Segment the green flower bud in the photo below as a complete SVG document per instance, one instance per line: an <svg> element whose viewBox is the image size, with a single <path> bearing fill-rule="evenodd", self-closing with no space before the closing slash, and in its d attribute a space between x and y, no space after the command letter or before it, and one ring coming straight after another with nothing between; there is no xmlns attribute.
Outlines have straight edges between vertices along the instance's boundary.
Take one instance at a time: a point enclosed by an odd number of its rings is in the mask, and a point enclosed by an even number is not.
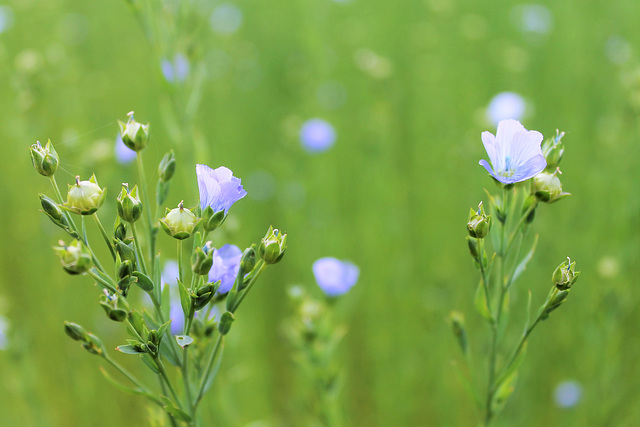
<svg viewBox="0 0 640 427"><path fill-rule="evenodd" d="M114 236L116 240L120 240L124 241L126 238L127 232L125 223L121 222L119 216L116 220L116 223L114 227Z"/></svg>
<svg viewBox="0 0 640 427"><path fill-rule="evenodd" d="M90 215L96 212L102 205L104 201L106 193L106 189L101 189L98 184L94 173L89 181L80 181L79 176L76 176L76 184L72 186L70 185L68 190L67 201L63 206L66 209L74 213L81 215Z"/></svg>
<svg viewBox="0 0 640 427"><path fill-rule="evenodd" d="M72 339L78 341L85 341L89 339L86 332L80 325L73 323L64 321L64 325L65 333Z"/></svg>
<svg viewBox="0 0 640 427"><path fill-rule="evenodd" d="M207 242L202 248L198 247L194 250L191 260L192 262L192 270L195 274L202 275L207 275L212 267L213 261L213 252L211 249L211 242Z"/></svg>
<svg viewBox="0 0 640 427"><path fill-rule="evenodd" d="M183 202L181 201L178 206L179 207L172 210L167 210L165 217L160 219L159 221L162 227L167 234L177 239L182 240L187 238L194 232L195 228L199 221L197 217L188 209L184 209Z"/></svg>
<svg viewBox="0 0 640 427"><path fill-rule="evenodd" d="M194 307L196 311L200 310L206 306L210 302L214 295L219 282L215 284L213 283L208 283L197 290L196 295L192 295L192 299L194 300Z"/></svg>
<svg viewBox="0 0 640 427"><path fill-rule="evenodd" d="M225 210L214 212L211 206L207 206L202 213L202 222L203 228L207 233L213 231L223 224L226 218Z"/></svg>
<svg viewBox="0 0 640 427"><path fill-rule="evenodd" d="M125 243L125 241L120 240L116 240L115 244L115 248L119 256L122 261L129 260L135 265L136 257L133 239L129 243Z"/></svg>
<svg viewBox="0 0 640 427"><path fill-rule="evenodd" d="M463 353L463 354L467 354L468 347L467 336L465 325L464 316L463 314L457 311L451 311L449 318L454 334Z"/></svg>
<svg viewBox="0 0 640 427"><path fill-rule="evenodd" d="M105 352L104 346L100 339L96 336L90 333L87 333L88 340L83 343L82 346L84 348L90 353L95 355L99 355Z"/></svg>
<svg viewBox="0 0 640 427"><path fill-rule="evenodd" d="M227 312L223 313L220 320L219 327L219 331L221 335L226 335L229 331L234 320L235 320L233 314L227 311Z"/></svg>
<svg viewBox="0 0 640 427"><path fill-rule="evenodd" d="M552 276L552 283L560 290L566 290L570 289L572 285L576 282L581 272L575 270L575 261L571 262L570 258L568 256L567 260L560 264L555 270Z"/></svg>
<svg viewBox="0 0 640 427"><path fill-rule="evenodd" d="M262 259L268 264L275 264L281 260L287 248L287 234L282 234L278 229L274 229L271 225L265 236L261 241L259 248L259 252Z"/></svg>
<svg viewBox="0 0 640 427"><path fill-rule="evenodd" d="M256 253L255 244L250 247L246 249L243 253L240 263L241 267L240 270L248 273L252 271L255 265L256 261Z"/></svg>
<svg viewBox="0 0 640 427"><path fill-rule="evenodd" d="M124 297L120 295L116 294L111 294L106 291L105 290L105 294L101 297L100 305L104 310L108 317L112 320L119 322L126 320L129 314L130 308L128 303Z"/></svg>
<svg viewBox="0 0 640 427"><path fill-rule="evenodd" d="M133 151L138 152L145 148L149 139L149 124L144 125L136 121L133 116L133 111L127 114L129 118L126 124L118 120L120 128L121 137L124 144Z"/></svg>
<svg viewBox="0 0 640 427"><path fill-rule="evenodd" d="M75 239L68 247L62 240L58 242L60 246L52 248L60 258L64 270L73 275L87 272L93 265L91 255L81 242Z"/></svg>
<svg viewBox="0 0 640 427"><path fill-rule="evenodd" d="M170 181L174 174L176 166L176 162L173 150L171 150L165 154L158 166L158 171L159 179L164 182Z"/></svg>
<svg viewBox="0 0 640 427"><path fill-rule="evenodd" d="M44 148L43 148L38 140L37 143L30 146L30 151L32 162L34 167L41 175L49 177L53 176L57 169L59 161L58 156L50 140L48 140Z"/></svg>
<svg viewBox="0 0 640 427"><path fill-rule="evenodd" d="M137 192L137 186L134 186L130 192L126 183L125 183L117 199L117 205L118 215L126 222L132 223L138 220L142 214L142 203L139 198Z"/></svg>
<svg viewBox="0 0 640 427"><path fill-rule="evenodd" d="M490 229L491 224L490 217L486 215L481 201L479 205L477 212L472 209L471 208L470 212L468 224L468 231L470 236L476 238L484 238L488 233Z"/></svg>
<svg viewBox="0 0 640 427"><path fill-rule="evenodd" d="M134 263L130 260L125 260L120 262L117 266L117 276L118 280L122 279L129 276L133 273L134 269ZM119 255L117 257L119 262L119 259L120 261Z"/></svg>
<svg viewBox="0 0 640 427"><path fill-rule="evenodd" d="M561 172L558 168L556 171L552 173L542 172L534 177L534 193L536 198L541 201L547 203L552 203L570 195L570 193L562 192L562 185L557 175Z"/></svg>
<svg viewBox="0 0 640 427"><path fill-rule="evenodd" d="M77 237L77 233L71 231L69 227L69 223L67 219L63 214L63 212L60 207L55 201L48 197L42 194L39 194L40 199L43 212L50 218L53 223L62 228L75 237Z"/></svg>
<svg viewBox="0 0 640 427"><path fill-rule="evenodd" d="M548 139L541 145L542 153L546 159L547 165L543 172L552 172L556 170L559 164L562 159L564 151L564 145L561 140L565 133L558 130L556 130L556 136Z"/></svg>

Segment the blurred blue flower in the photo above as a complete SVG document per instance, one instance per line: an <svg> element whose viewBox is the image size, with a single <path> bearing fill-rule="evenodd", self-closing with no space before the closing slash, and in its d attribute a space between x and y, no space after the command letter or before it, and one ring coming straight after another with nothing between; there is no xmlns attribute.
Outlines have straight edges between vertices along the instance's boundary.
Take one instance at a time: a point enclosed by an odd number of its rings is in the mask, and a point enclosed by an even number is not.
<svg viewBox="0 0 640 427"><path fill-rule="evenodd" d="M3 33L11 27L13 23L13 13L12 9L8 6L0 5L0 33Z"/></svg>
<svg viewBox="0 0 640 427"><path fill-rule="evenodd" d="M179 267L176 261L171 260L166 262L163 270L161 274L161 281L163 285L169 285L170 303L170 318L172 321L170 326L171 334L178 335L183 333L184 323L184 316L179 296L178 284L177 282L179 275Z"/></svg>
<svg viewBox="0 0 640 427"><path fill-rule="evenodd" d="M172 335L179 335L183 334L184 330L184 323L185 325L184 315L179 296L171 292L170 303L170 317L171 321L170 328Z"/></svg>
<svg viewBox="0 0 640 427"><path fill-rule="evenodd" d="M244 197L248 193L243 189L240 178L234 177L231 170L222 166L215 170L205 165L197 164L196 169L200 198L200 205L203 211L209 205L215 213L224 210L226 216L231 206L237 201Z"/></svg>
<svg viewBox="0 0 640 427"><path fill-rule="evenodd" d="M213 264L209 273L209 282L221 281L220 287L218 289L217 294L225 294L230 291L234 283L239 270L240 262L242 256L242 252L236 245L226 244L219 249L214 249L213 256Z"/></svg>
<svg viewBox="0 0 640 427"><path fill-rule="evenodd" d="M3 316L0 316L0 350L6 350L8 346L8 339L7 335L9 328L9 323L7 319Z"/></svg>
<svg viewBox="0 0 640 427"><path fill-rule="evenodd" d="M553 17L550 10L546 6L539 4L521 4L513 7L510 13L515 28L526 34L527 33L542 35L548 34L553 25Z"/></svg>
<svg viewBox="0 0 640 427"><path fill-rule="evenodd" d="M240 27L243 21L243 16L242 12L238 7L231 3L222 3L214 9L210 17L210 25L214 31L220 34L231 34L237 31Z"/></svg>
<svg viewBox="0 0 640 427"><path fill-rule="evenodd" d="M491 165L484 159L479 162L495 179L505 184L509 184L524 181L531 178L541 172L546 166L546 161L541 151L542 133L535 131L528 131L518 120L503 120L498 124L496 136L486 131L482 133L482 140L490 161Z"/></svg>
<svg viewBox="0 0 640 427"><path fill-rule="evenodd" d="M512 92L501 92L492 98L487 108L486 115L492 124L496 125L503 120L510 119L521 120L525 113L526 105L524 98L519 94Z"/></svg>
<svg viewBox="0 0 640 427"><path fill-rule="evenodd" d="M574 381L565 381L558 384L555 390L554 395L554 399L557 406L561 408L570 408L578 404L581 398L582 394L582 387L578 382Z"/></svg>
<svg viewBox="0 0 640 427"><path fill-rule="evenodd" d="M315 118L309 120L304 123L300 131L300 139L303 146L311 153L318 153L326 151L334 144L336 137L335 130L331 124L319 118Z"/></svg>
<svg viewBox="0 0 640 427"><path fill-rule="evenodd" d="M335 297L343 294L350 290L357 282L359 275L359 268L351 262L341 260L331 257L326 257L317 260L312 267L315 278L318 284L325 294L331 297Z"/></svg>
<svg viewBox="0 0 640 427"><path fill-rule="evenodd" d="M120 134L118 134L115 141L115 157L117 161L121 164L127 164L135 160L136 156L136 152L127 147L123 142Z"/></svg>
<svg viewBox="0 0 640 427"><path fill-rule="evenodd" d="M188 59L181 53L176 53L174 57L173 61L165 58L161 62L161 66L162 72L166 80L170 83L180 83L185 81L189 73L190 69L190 65Z"/></svg>

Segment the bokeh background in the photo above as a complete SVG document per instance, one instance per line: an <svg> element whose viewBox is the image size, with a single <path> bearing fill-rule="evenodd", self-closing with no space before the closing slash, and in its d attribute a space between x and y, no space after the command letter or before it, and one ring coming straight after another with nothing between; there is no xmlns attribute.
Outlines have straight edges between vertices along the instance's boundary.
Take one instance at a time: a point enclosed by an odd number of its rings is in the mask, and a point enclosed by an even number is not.
<svg viewBox="0 0 640 427"><path fill-rule="evenodd" d="M534 228L540 235L538 251L512 294L514 321L523 318L527 288L533 292L534 304L544 301L553 269L569 255L583 273L567 303L533 334L517 388L496 425L503 426L632 426L640 422L640 312L640 26L640 2L617 0L537 2L450 0L344 0L142 1L137 15L126 1L16 0L0 4L1 225L0 288L0 411L3 425L66 426L148 425L148 403L112 388L97 371L101 364L63 334L63 320L78 322L113 346L123 343L122 329L107 320L97 305L99 293L90 280L65 275L50 248L63 236L39 211L38 192L51 193L48 182L32 169L27 147L38 140L52 139L63 162L57 176L61 184L95 174L112 195L100 212L105 225L115 220L114 198L122 182L135 182L135 166L118 162L115 153L117 122L133 109L139 121L152 123L152 142L143 155L150 175L166 150L173 148L180 162L168 204L197 204L194 162L228 166L242 179L249 196L235 205L216 243L232 242L244 247L260 238L271 223L289 233L289 249L282 263L269 270L240 311L227 346L219 381L206 400L205 414L218 425L299 426L301 418L290 405L298 390L298 371L281 325L292 313L286 290L296 283L319 296L311 270L312 261L328 255L350 260L361 268L360 282L338 304L336 316L349 330L336 357L345 378L341 401L347 425L476 425L476 413L452 367L461 357L446 320L452 308L465 311L475 355L487 353L480 340L487 332L472 304L477 278L465 244L467 212L496 187L477 161L485 156L479 135L503 115L517 115L527 127L551 137L557 128L566 132L562 182L573 197L539 208ZM314 117L327 124L313 136L336 141L321 153L300 141L303 124ZM129 367L138 362L116 354ZM173 243L160 236L168 254ZM513 339L521 327L515 326L506 337Z"/></svg>

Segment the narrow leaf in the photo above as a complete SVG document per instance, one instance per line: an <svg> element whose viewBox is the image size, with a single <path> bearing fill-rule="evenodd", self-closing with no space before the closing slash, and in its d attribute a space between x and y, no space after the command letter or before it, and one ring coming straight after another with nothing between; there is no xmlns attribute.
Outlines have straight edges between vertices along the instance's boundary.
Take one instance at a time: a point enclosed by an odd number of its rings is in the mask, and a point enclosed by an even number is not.
<svg viewBox="0 0 640 427"><path fill-rule="evenodd" d="M221 363L224 347L222 344L215 359L214 365L210 372L205 384L204 393L210 389L219 370Z"/></svg>
<svg viewBox="0 0 640 427"><path fill-rule="evenodd" d="M183 311L185 319L189 319L191 307L191 298L187 289L181 281L177 280L179 287L179 291L181 304Z"/></svg>
<svg viewBox="0 0 640 427"><path fill-rule="evenodd" d="M510 283L513 284L526 268L527 264L531 259L534 253L538 240L538 235L536 234L534 241L530 250L520 262L515 269Z"/></svg>
<svg viewBox="0 0 640 427"><path fill-rule="evenodd" d="M121 345L117 347L116 346L116 350L121 352L125 354L144 354L144 352L136 349L131 345Z"/></svg>
<svg viewBox="0 0 640 427"><path fill-rule="evenodd" d="M145 353L141 355L141 359L154 374L160 374L160 372L157 367L154 360L153 359L150 355Z"/></svg>
<svg viewBox="0 0 640 427"><path fill-rule="evenodd" d="M177 358L177 354L171 347L172 345L170 340L162 340L160 343L160 353L174 366L181 366L180 362Z"/></svg>
<svg viewBox="0 0 640 427"><path fill-rule="evenodd" d="M517 380L517 372L515 372L505 379L497 388L492 400L492 413L497 414L501 411L509 397L513 394Z"/></svg>
<svg viewBox="0 0 640 427"><path fill-rule="evenodd" d="M134 388L126 386L122 384L113 378L103 367L98 367L105 378L105 379L115 387L122 391L130 393L137 395L141 395L146 397L158 403L157 397L139 388Z"/></svg>
<svg viewBox="0 0 640 427"><path fill-rule="evenodd" d="M474 301L476 310L480 315L486 319L491 322L493 317L488 308L487 302L482 282L481 281L477 288Z"/></svg>
<svg viewBox="0 0 640 427"><path fill-rule="evenodd" d="M155 330L159 330L160 325L151 315L146 309L143 309L142 314L144 321L149 329Z"/></svg>
<svg viewBox="0 0 640 427"><path fill-rule="evenodd" d="M161 396L161 400L164 405L163 408L167 413L185 422L189 423L191 422L191 418L187 413L176 407L170 399L165 396Z"/></svg>

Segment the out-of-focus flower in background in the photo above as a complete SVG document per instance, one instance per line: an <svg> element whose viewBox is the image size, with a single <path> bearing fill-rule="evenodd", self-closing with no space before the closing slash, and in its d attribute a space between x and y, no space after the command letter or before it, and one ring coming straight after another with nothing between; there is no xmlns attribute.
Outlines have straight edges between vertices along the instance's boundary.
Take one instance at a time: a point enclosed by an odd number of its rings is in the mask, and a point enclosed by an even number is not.
<svg viewBox="0 0 640 427"><path fill-rule="evenodd" d="M354 264L348 261L344 261L331 257L327 257L316 260L313 265L312 269L316 280L319 286L327 296L334 297L339 296L349 291L357 282L359 275L359 268Z"/></svg>
<svg viewBox="0 0 640 427"><path fill-rule="evenodd" d="M210 17L210 25L214 32L221 34L231 34L236 32L242 24L243 20L243 13L237 6L231 3L222 3L214 9Z"/></svg>
<svg viewBox="0 0 640 427"><path fill-rule="evenodd" d="M12 9L8 6L0 5L0 34L10 29L13 24L13 17L14 17Z"/></svg>
<svg viewBox="0 0 640 427"><path fill-rule="evenodd" d="M0 351L5 350L8 348L8 344L9 344L7 335L8 335L9 326L9 322L8 321L5 317L0 315Z"/></svg>
<svg viewBox="0 0 640 427"><path fill-rule="evenodd" d="M239 270L240 262L242 256L242 252L236 245L226 244L219 249L214 249L213 256L213 264L209 273L209 282L221 281L220 287L218 289L217 293L222 294L226 294L231 290Z"/></svg>
<svg viewBox="0 0 640 427"><path fill-rule="evenodd" d="M314 118L306 121L301 128L300 133L300 140L304 148L311 153L320 153L326 151L335 143L336 137L336 133L332 125L326 121L318 118Z"/></svg>
<svg viewBox="0 0 640 427"><path fill-rule="evenodd" d="M132 162L136 157L136 152L128 148L123 142L120 134L118 134L115 140L115 148L114 148L116 160L121 164L127 164Z"/></svg>
<svg viewBox="0 0 640 427"><path fill-rule="evenodd" d="M554 392L554 399L557 406L561 408L569 408L573 407L579 403L581 399L582 395L582 386L576 381L570 381L564 381L558 384Z"/></svg>
<svg viewBox="0 0 640 427"><path fill-rule="evenodd" d="M501 92L492 98L487 108L486 113L487 118L495 127L501 120L514 119L520 121L524 116L526 112L526 102L522 96L514 92Z"/></svg>
<svg viewBox="0 0 640 427"><path fill-rule="evenodd" d="M539 4L521 4L513 7L510 13L513 26L524 34L538 35L539 36L548 34L553 27L553 16L551 12L546 6Z"/></svg>
<svg viewBox="0 0 640 427"><path fill-rule="evenodd" d="M185 81L189 74L190 70L190 64L187 58L181 53L176 53L171 61L166 58L161 61L161 70L166 80L170 83L181 83Z"/></svg>

